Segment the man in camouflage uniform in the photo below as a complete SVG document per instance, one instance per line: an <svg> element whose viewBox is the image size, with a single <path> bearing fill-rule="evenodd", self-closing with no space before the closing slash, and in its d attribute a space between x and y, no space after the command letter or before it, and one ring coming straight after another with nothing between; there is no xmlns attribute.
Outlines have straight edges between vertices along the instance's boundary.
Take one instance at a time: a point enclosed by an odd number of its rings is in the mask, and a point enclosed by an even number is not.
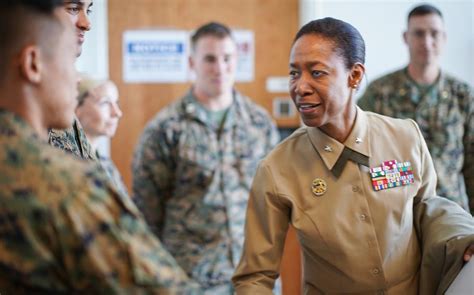
<svg viewBox="0 0 474 295"><path fill-rule="evenodd" d="M49 143L53 146L57 147L84 159L93 160L98 160L89 142L88 141L81 125L77 118L74 118L73 124L68 128L63 130L53 129L49 130ZM91 12L93 1L91 0L79 0L75 1L67 0L64 3L64 8L63 12L67 15L70 21L74 24L77 36L78 45L77 56L81 55L82 49L82 45L84 41L85 32L90 30L91 24L88 17Z"/></svg>
<svg viewBox="0 0 474 295"><path fill-rule="evenodd" d="M62 12L62 0L5 0L0 3L0 111L0 294L199 294L198 285L190 281L171 256L149 230L138 210L128 197L120 194L110 186L107 177L96 163L82 161L47 144L48 128L65 128L72 123L76 101L78 77L74 67L76 43L72 28Z"/></svg>
<svg viewBox="0 0 474 295"><path fill-rule="evenodd" d="M364 110L372 111L393 117L408 118L414 119L419 125L422 131L433 159L438 178L437 193L440 195L456 202L468 211L474 212L474 93L472 88L467 84L458 80L441 70L439 64L439 58L440 52L446 40L446 36L441 12L436 8L430 5L421 5L413 9L408 16L408 27L404 35L404 39L408 47L410 55L410 61L407 67L386 75L371 83L358 103Z"/></svg>
<svg viewBox="0 0 474 295"><path fill-rule="evenodd" d="M197 75L194 85L184 97L161 111L148 124L137 147L133 165L133 186L134 198L143 211L148 222L177 261L192 278L199 282L208 294L232 294L231 277L241 255L244 233L245 214L250 186L258 163L278 141L277 129L266 111L233 89L236 60L236 45L228 28L219 23L209 23L199 28L192 37L190 65Z"/></svg>

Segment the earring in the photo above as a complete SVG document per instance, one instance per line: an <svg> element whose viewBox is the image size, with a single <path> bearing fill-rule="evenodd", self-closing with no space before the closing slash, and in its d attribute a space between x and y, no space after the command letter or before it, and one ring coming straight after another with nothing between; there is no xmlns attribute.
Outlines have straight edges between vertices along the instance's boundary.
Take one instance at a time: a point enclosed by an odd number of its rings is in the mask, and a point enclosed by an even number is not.
<svg viewBox="0 0 474 295"><path fill-rule="evenodd" d="M358 88L358 84L356 83L355 83L351 86L353 89L357 89Z"/></svg>

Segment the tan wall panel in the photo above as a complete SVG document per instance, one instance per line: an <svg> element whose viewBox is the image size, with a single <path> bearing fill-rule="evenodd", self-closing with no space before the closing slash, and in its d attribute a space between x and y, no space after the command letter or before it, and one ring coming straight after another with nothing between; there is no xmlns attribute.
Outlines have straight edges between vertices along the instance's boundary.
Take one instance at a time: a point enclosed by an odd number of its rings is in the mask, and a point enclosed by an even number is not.
<svg viewBox="0 0 474 295"><path fill-rule="evenodd" d="M124 114L111 145L112 157L121 173L127 186L131 189L131 163L134 149L145 124L163 107L184 94L189 88L190 84L125 84L122 79L122 35L125 30L152 28L171 28L191 30L204 23L213 20L223 22L232 28L253 30L255 35L255 82L237 84L237 89L254 99L257 103L265 107L271 114L273 97L288 96L287 92L275 94L268 93L264 87L268 76L288 76L288 59L292 40L298 28L298 0L132 0L108 0L109 56L110 78L117 83L120 94L120 103ZM299 273L284 283L285 294L294 294L295 290L300 290ZM300 123L296 117L277 121L280 127L296 127ZM290 245L286 247L292 250L290 256L300 255L294 237L293 232ZM284 260L290 262L296 260L292 258ZM291 267L298 269L298 265Z"/></svg>

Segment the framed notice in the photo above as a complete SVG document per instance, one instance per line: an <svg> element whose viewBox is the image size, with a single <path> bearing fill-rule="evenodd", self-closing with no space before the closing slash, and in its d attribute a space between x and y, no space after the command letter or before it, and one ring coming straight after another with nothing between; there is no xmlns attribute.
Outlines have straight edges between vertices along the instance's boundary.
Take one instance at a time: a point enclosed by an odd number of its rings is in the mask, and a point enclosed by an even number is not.
<svg viewBox="0 0 474 295"><path fill-rule="evenodd" d="M250 30L233 30L233 36L236 42L237 46L237 57L236 82L252 82L254 79L254 55L255 49L254 32Z"/></svg>
<svg viewBox="0 0 474 295"><path fill-rule="evenodd" d="M187 82L189 77L188 70L188 42L189 35L187 31L181 30L130 30L123 33L123 81L129 83L172 83Z"/></svg>

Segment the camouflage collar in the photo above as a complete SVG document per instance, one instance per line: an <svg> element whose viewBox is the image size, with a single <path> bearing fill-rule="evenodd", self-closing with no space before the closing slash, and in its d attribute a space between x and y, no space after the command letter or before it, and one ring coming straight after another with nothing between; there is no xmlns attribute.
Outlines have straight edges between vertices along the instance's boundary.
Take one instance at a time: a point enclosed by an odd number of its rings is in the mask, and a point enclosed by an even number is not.
<svg viewBox="0 0 474 295"><path fill-rule="evenodd" d="M408 74L408 66L401 70L401 72L405 78L405 87L399 90L399 94L403 96L409 93L412 101L417 104L421 102L424 96L426 102L427 102L431 105L437 104L440 94L443 99L445 95L442 89L445 89L446 80L446 76L441 68L440 72L436 80L432 84L428 85L420 85Z"/></svg>
<svg viewBox="0 0 474 295"><path fill-rule="evenodd" d="M0 107L0 136L20 136L25 139L32 140L30 139L42 141L46 143L46 139L41 139L37 133L23 118L12 112L8 110L2 109Z"/></svg>
<svg viewBox="0 0 474 295"><path fill-rule="evenodd" d="M228 111L223 127L222 125L223 130L229 129L241 123L247 123L250 119L248 112L244 107L244 98L238 91L234 90L233 93L233 101ZM199 121L204 124L210 127L214 127L208 115L204 109L198 105L197 99L194 95L191 88L186 95L182 99L180 108L184 114L192 119Z"/></svg>

